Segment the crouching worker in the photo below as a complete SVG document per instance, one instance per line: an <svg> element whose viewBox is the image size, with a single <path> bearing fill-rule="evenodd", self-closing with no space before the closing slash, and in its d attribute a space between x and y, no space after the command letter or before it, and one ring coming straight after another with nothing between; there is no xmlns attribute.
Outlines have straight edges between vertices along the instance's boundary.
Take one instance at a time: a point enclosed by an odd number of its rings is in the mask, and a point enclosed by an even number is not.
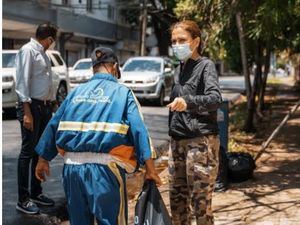
<svg viewBox="0 0 300 225"><path fill-rule="evenodd" d="M90 81L78 87L69 94L47 126L35 150L39 155L39 160L36 169L36 177L45 182L45 175L49 175L49 162L59 153L64 157L63 184L67 200L70 220L71 225L93 225L95 217L99 225L127 225L127 205L125 181L125 172L134 172L138 164L145 164L146 170L146 179L152 179L160 186L161 181L155 170L153 161L154 155L148 133L139 110L139 105L130 89L118 83L117 78L121 78L118 63L118 59L110 48L98 47L91 53L94 75Z"/></svg>

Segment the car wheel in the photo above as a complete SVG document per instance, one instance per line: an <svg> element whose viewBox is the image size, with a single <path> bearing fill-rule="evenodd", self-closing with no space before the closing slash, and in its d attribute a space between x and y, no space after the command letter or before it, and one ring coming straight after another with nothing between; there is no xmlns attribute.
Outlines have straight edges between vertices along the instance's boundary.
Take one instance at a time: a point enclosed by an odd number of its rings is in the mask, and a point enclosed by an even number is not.
<svg viewBox="0 0 300 225"><path fill-rule="evenodd" d="M56 98L57 101L60 106L61 104L64 100L66 97L68 93L66 85L64 83L60 83L60 84L57 91Z"/></svg>
<svg viewBox="0 0 300 225"><path fill-rule="evenodd" d="M159 97L157 100L157 105L162 106L164 106L165 90L162 86Z"/></svg>

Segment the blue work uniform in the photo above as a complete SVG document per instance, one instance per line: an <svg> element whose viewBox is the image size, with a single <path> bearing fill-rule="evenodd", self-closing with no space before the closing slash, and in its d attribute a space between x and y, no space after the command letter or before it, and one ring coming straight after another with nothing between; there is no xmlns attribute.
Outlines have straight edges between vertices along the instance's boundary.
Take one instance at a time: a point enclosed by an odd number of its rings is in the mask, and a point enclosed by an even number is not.
<svg viewBox="0 0 300 225"><path fill-rule="evenodd" d="M43 158L50 161L62 150L65 160L63 172L63 184L67 199L71 225L92 225L95 217L98 223L102 225L127 225L127 205L125 181L125 173L134 171L138 164L143 165L146 159L155 158L155 152L152 147L149 136L139 109L139 104L131 90L118 83L117 79L110 74L96 73L90 81L79 86L70 93L48 124L35 150Z"/></svg>

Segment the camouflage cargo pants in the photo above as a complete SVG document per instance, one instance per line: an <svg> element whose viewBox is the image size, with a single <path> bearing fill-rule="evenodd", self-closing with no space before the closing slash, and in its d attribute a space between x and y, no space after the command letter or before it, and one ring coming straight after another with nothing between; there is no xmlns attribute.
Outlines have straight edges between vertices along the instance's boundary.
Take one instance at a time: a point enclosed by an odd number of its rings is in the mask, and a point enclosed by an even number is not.
<svg viewBox="0 0 300 225"><path fill-rule="evenodd" d="M211 205L212 199L212 195L218 171L219 153L219 146L220 144L218 135L211 135L192 139L178 140L171 139L169 166L170 202L173 225L188 225L192 224L203 225L213 225L213 218Z"/></svg>

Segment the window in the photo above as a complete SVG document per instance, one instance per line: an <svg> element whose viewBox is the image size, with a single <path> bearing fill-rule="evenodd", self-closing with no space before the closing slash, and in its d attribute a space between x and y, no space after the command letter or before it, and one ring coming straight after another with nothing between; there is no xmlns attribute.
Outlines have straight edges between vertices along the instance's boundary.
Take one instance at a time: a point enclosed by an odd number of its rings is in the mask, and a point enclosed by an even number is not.
<svg viewBox="0 0 300 225"><path fill-rule="evenodd" d="M87 1L86 5L87 3L86 7L87 11L90 11L91 13L92 9L92 0L87 0Z"/></svg>
<svg viewBox="0 0 300 225"><path fill-rule="evenodd" d="M80 5L82 2L82 0L77 1L79 2Z"/></svg>
<svg viewBox="0 0 300 225"><path fill-rule="evenodd" d="M108 18L114 20L115 16L115 8L109 4L108 3L107 10L108 10L107 15Z"/></svg>
<svg viewBox="0 0 300 225"><path fill-rule="evenodd" d="M3 53L2 56L2 67L5 68L12 68L16 65L15 64L16 53Z"/></svg>
<svg viewBox="0 0 300 225"><path fill-rule="evenodd" d="M161 72L161 62L156 60L146 60L140 59L142 60L132 60L124 65L123 71L128 72L143 72L147 71L152 72Z"/></svg>
<svg viewBox="0 0 300 225"><path fill-rule="evenodd" d="M62 4L64 5L68 5L69 3L69 1L67 0L62 0Z"/></svg>
<svg viewBox="0 0 300 225"><path fill-rule="evenodd" d="M64 65L64 64L61 58L58 54L53 54L54 57L60 66Z"/></svg>
<svg viewBox="0 0 300 225"><path fill-rule="evenodd" d="M92 68L92 62L87 61L85 62L79 62L74 69L77 70L87 70Z"/></svg>

